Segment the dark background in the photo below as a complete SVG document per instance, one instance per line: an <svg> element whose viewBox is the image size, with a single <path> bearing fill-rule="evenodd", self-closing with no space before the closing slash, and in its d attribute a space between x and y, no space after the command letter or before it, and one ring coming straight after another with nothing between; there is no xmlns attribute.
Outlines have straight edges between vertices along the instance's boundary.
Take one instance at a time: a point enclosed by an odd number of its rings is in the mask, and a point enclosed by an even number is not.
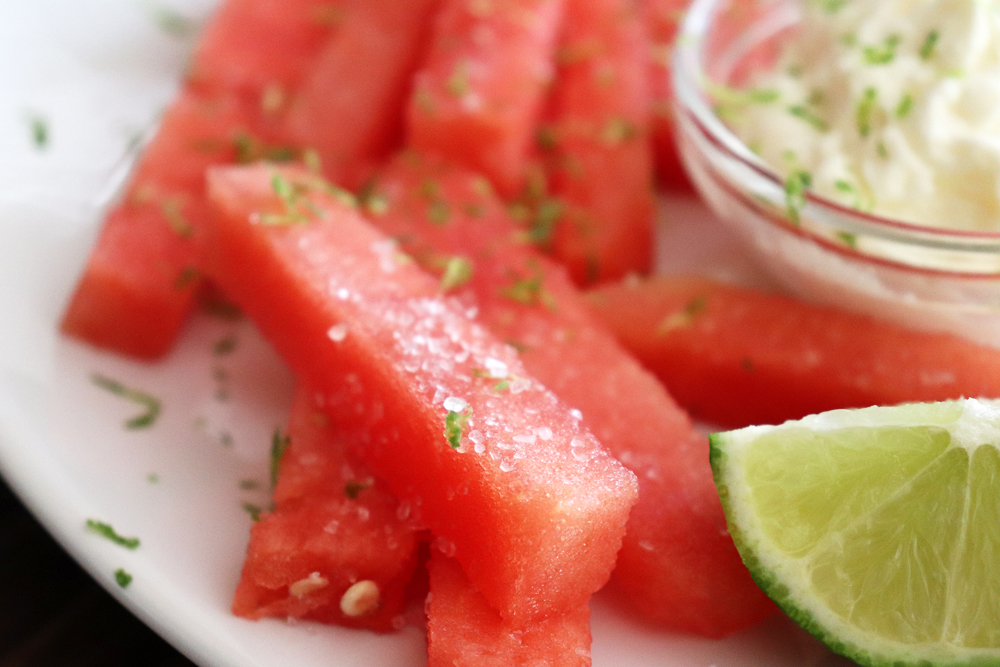
<svg viewBox="0 0 1000 667"><path fill-rule="evenodd" d="M193 664L132 615L84 572L62 549L27 511L5 483L0 478L0 667L67 667L102 666L193 667Z"/></svg>

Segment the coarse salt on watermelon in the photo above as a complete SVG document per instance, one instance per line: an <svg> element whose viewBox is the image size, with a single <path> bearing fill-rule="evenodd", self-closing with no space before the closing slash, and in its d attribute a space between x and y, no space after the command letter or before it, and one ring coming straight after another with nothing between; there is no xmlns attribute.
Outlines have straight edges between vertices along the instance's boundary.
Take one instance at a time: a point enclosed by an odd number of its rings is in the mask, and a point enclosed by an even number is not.
<svg viewBox="0 0 1000 667"><path fill-rule="evenodd" d="M641 613L670 627L717 637L751 625L775 609L754 584L729 537L708 462L708 444L657 381L589 315L587 304L562 270L523 241L523 235L481 176L408 151L388 165L379 175L366 206L373 224L394 237L426 268L440 275L441 287L476 309L478 319L499 337L516 346L527 371L551 388L566 404L580 410L585 424L615 456L639 476L639 501L632 512L613 578L628 591Z"/></svg>
<svg viewBox="0 0 1000 667"><path fill-rule="evenodd" d="M458 562L433 549L428 565L430 576L430 594L427 599L428 667L453 667L457 666L498 667L589 667L591 638L589 606L585 604L560 615L541 620L524 629L506 627L499 615L469 581Z"/></svg>
<svg viewBox="0 0 1000 667"><path fill-rule="evenodd" d="M408 144L420 151L439 154L484 174L505 196L514 196L523 183L536 124L547 89L554 77L554 53L565 0L510 0L503 2L476 0L445 0L435 23L429 54L414 80L414 91L408 107Z"/></svg>
<svg viewBox="0 0 1000 667"><path fill-rule="evenodd" d="M275 435L275 458L280 457L273 512L264 513L253 526L242 573L232 606L235 615L256 619L265 617L300 618L382 631L399 629L408 587L416 566L420 527L400 516L399 503L382 481L374 479L367 467L352 457L342 434L316 404L313 392L300 386L296 392L286 433Z"/></svg>
<svg viewBox="0 0 1000 667"><path fill-rule="evenodd" d="M290 103L283 130L290 143L315 150L320 158L323 172L328 179L350 189L358 188L386 155L401 144L405 101L410 91L411 79L426 40L438 0L366 0L347 7L335 33L318 55L315 64Z"/></svg>
<svg viewBox="0 0 1000 667"><path fill-rule="evenodd" d="M209 237L208 267L212 277L254 320L301 379L323 394L325 411L338 424L376 474L385 479L404 505L437 536L440 546L454 555L492 606L514 625L581 605L608 578L636 492L634 477L611 458L558 400L525 372L512 349L493 337L438 292L438 283L399 252L394 241L376 231L324 184L306 173L263 166L248 168L215 168L209 171L209 190L217 215Z"/></svg>
<svg viewBox="0 0 1000 667"><path fill-rule="evenodd" d="M553 93L553 124L541 148L548 148L549 190L561 203L563 208L553 231L552 249L555 256L566 265L577 284L587 284L647 271L652 267L655 206L653 191L653 165L649 140L650 122L650 96L648 76L649 40L634 0L567 0L566 28L559 49L559 70Z"/></svg>
<svg viewBox="0 0 1000 667"><path fill-rule="evenodd" d="M643 363L661 378L674 396L700 418L725 426L776 423L827 410L970 397L1000 397L1000 352L950 335L911 331L894 324L807 303L787 297L698 278L666 276L604 287L589 294L593 311Z"/></svg>

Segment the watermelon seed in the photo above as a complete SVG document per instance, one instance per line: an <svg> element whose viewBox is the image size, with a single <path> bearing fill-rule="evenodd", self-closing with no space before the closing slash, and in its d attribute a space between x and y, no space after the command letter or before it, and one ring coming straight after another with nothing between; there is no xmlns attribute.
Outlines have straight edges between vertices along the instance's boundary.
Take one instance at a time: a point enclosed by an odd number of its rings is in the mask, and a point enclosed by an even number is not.
<svg viewBox="0 0 1000 667"><path fill-rule="evenodd" d="M346 590L341 599L340 604L341 611L348 617L356 617L368 615L376 611L380 605L380 590L377 584L370 580L362 580L353 584Z"/></svg>
<svg viewBox="0 0 1000 667"><path fill-rule="evenodd" d="M300 598L308 594L326 587L330 583L327 579L321 576L319 572L312 572L308 577L299 580L289 585L289 593L294 597Z"/></svg>

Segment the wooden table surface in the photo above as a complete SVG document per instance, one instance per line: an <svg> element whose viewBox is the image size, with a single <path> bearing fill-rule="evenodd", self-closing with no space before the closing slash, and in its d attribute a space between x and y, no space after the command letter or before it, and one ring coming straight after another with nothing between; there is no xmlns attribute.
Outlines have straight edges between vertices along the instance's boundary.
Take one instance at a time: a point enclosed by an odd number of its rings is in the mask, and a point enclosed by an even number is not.
<svg viewBox="0 0 1000 667"><path fill-rule="evenodd" d="M27 511L2 480L0 480L0 667L113 667L118 666L189 667L193 664L137 619L99 586L74 562Z"/></svg>

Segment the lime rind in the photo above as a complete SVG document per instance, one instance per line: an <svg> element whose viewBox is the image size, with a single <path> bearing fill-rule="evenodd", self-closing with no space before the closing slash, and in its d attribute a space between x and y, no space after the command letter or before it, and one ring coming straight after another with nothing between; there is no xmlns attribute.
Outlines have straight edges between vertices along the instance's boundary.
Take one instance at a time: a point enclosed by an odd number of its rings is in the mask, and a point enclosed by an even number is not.
<svg viewBox="0 0 1000 667"><path fill-rule="evenodd" d="M782 429L805 428L822 432L851 427L875 428L907 426L945 428L951 435L950 449L964 446L971 451L981 444L1000 444L1000 410L994 405L971 401L952 401L943 403L829 412L779 426L753 427L710 436L710 458L715 480L735 544L756 583L798 624L833 651L870 667L994 667L1000 665L1000 647L972 648L943 641L917 642L897 641L852 625L830 609L810 586L810 578L805 565L776 551L768 539L751 502L749 485L742 478L747 448L763 436Z"/></svg>

